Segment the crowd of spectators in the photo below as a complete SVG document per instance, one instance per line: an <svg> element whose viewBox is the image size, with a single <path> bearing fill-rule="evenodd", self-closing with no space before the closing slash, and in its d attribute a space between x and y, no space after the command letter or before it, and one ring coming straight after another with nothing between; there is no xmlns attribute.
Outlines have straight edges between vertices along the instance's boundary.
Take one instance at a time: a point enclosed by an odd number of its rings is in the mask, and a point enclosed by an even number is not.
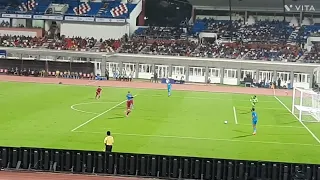
<svg viewBox="0 0 320 180"><path fill-rule="evenodd" d="M137 54L164 55L215 58L242 59L293 62L299 61L310 62L320 62L320 56L318 53L320 49L320 45L316 42L309 52L303 49L301 44L297 43L288 42L289 37L294 30L289 24L277 21L260 21L250 24L246 24L241 20L229 22L230 21L218 21L211 19L204 19L205 32L213 32L219 35L214 38L204 38L200 39L190 34L190 27L157 27L139 28L131 37L125 36L124 38L116 40L112 39L107 40L84 37L77 37L53 36L37 37L15 36L5 35L0 37L0 46L9 47L38 48L43 48L59 50L89 51L100 52L115 53L113 52ZM3 21L2 26L7 25Z"/></svg>
<svg viewBox="0 0 320 180"><path fill-rule="evenodd" d="M4 47L8 47L31 48L40 48L58 50L64 50L85 51L108 52L113 52L117 50L121 45L120 40L101 40L103 39L98 40L93 38L73 37L69 37L61 36L53 38L49 38L48 36L40 37L22 36L18 36L4 35L0 37L0 46Z"/></svg>
<svg viewBox="0 0 320 180"><path fill-rule="evenodd" d="M122 47L121 45L120 53L126 53L137 54L141 52L144 48L146 48L149 43L148 42L146 39L138 38L139 37L134 37L130 40L122 42Z"/></svg>
<svg viewBox="0 0 320 180"><path fill-rule="evenodd" d="M253 23L255 24L238 26L232 26L237 28L234 30L233 37L234 37L238 40L249 41L262 41L281 42L286 41L293 30L294 28L289 26L289 24L273 20L275 21L260 21Z"/></svg>
<svg viewBox="0 0 320 180"><path fill-rule="evenodd" d="M216 58L243 59L256 60L277 61L294 62L309 58L315 54L310 52L310 56L304 56L305 50L301 48L301 44L288 43L289 37L295 28L290 26L289 23L285 23L278 21L258 21L252 24L245 24L242 20L232 21L231 25L229 21L218 21L211 19L205 19L203 20L206 32L212 32L218 34L217 39L207 41L206 38L194 40L191 36L184 37L185 31L183 28L155 27L151 27L141 30L134 35L132 39L124 43L120 51L123 53L136 53L159 55L186 56Z"/></svg>
<svg viewBox="0 0 320 180"><path fill-rule="evenodd" d="M303 51L299 46L295 45L286 44L272 43L249 43L244 46L244 51L243 51L245 55L244 57L245 59L256 60L267 60L272 61L279 60L277 61L295 62L302 56L303 52Z"/></svg>
<svg viewBox="0 0 320 180"><path fill-rule="evenodd" d="M320 63L320 42L314 42L312 47L310 51L305 53L305 55L303 59L304 62L311 63Z"/></svg>
<svg viewBox="0 0 320 180"><path fill-rule="evenodd" d="M138 29L134 35L132 36L137 37L138 37L142 39L161 39L171 40L175 40L184 39L182 38L186 37L186 31L184 28L180 27L156 27L152 26L147 28L142 28Z"/></svg>

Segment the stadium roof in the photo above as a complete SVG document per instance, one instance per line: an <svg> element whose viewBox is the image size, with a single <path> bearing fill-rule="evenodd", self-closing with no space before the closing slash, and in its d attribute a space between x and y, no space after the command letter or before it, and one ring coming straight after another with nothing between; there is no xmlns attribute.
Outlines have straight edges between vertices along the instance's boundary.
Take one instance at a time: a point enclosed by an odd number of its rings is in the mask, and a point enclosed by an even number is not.
<svg viewBox="0 0 320 180"><path fill-rule="evenodd" d="M263 11L282 12L283 10L283 1L281 0L231 0L232 8L233 11ZM189 0L190 4L192 4L195 9L210 10L229 10L229 0ZM316 11L312 11L315 12L320 12L320 0L302 0L298 1L286 0L286 4L290 8L286 11L295 12L300 12L302 8L301 6L304 6L304 10L305 11L311 12L310 7L309 9L305 7L305 5L312 5Z"/></svg>

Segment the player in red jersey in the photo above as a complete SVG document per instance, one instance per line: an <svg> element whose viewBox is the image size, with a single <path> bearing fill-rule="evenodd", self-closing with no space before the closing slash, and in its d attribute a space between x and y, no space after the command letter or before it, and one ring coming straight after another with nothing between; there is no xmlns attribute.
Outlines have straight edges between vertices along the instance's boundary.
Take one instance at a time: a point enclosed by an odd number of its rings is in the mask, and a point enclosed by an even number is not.
<svg viewBox="0 0 320 180"><path fill-rule="evenodd" d="M126 96L127 100L126 105L127 105L126 109L127 107L126 113L125 111L127 118L128 116L131 112L133 104L133 98L134 98L130 92L130 90Z"/></svg>
<svg viewBox="0 0 320 180"><path fill-rule="evenodd" d="M101 94L102 90L103 89L99 86L96 91L96 97L94 98L99 99L100 99Z"/></svg>

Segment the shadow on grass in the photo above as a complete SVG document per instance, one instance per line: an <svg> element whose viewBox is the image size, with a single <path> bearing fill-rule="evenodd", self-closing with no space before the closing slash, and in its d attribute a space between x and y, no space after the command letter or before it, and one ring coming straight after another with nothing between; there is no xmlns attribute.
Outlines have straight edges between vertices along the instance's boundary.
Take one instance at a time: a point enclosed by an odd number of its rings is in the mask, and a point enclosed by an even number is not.
<svg viewBox="0 0 320 180"><path fill-rule="evenodd" d="M109 117L106 119L110 120L117 119L121 119L125 118L125 117L124 113L123 115L116 114L118 115L116 115L112 117Z"/></svg>
<svg viewBox="0 0 320 180"><path fill-rule="evenodd" d="M233 137L232 139L236 139L248 137L253 135L249 133L244 131L238 130L232 130L239 133L242 133L243 135Z"/></svg>
<svg viewBox="0 0 320 180"><path fill-rule="evenodd" d="M231 139L236 139L248 137L253 135L251 134L246 134L248 135L243 135L234 137Z"/></svg>
<svg viewBox="0 0 320 180"><path fill-rule="evenodd" d="M299 121L293 121L289 122L281 123L281 125L285 125L297 123Z"/></svg>
<svg viewBox="0 0 320 180"><path fill-rule="evenodd" d="M250 114L251 112L251 110L249 109L247 110L237 110L237 113L242 114Z"/></svg>

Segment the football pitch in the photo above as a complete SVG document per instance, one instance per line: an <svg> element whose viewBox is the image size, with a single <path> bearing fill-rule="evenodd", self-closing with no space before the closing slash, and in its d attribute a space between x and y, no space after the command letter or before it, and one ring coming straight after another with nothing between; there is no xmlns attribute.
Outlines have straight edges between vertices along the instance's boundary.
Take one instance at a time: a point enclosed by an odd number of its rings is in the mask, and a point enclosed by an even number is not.
<svg viewBox="0 0 320 180"><path fill-rule="evenodd" d="M252 95L238 94L180 91L173 90L172 96L168 98L166 90L115 88L103 88L103 93L100 100L94 100L95 87L48 84L0 82L1 111L0 116L0 146L29 147L34 147L87 150L103 151L104 147L103 141L106 131L110 130L115 138L114 151L147 154L154 154L219 158L234 159L307 163L319 163L320 145L316 138L320 136L320 125L316 123L308 123L305 128L284 106L291 107L291 97L281 97L282 104L272 96L258 96L259 102L256 107L259 118L257 129L257 135L253 136L250 111L251 105L249 100ZM129 118L124 117L125 105L125 95L129 89L136 96L134 109ZM227 125L223 121L228 121Z"/></svg>

